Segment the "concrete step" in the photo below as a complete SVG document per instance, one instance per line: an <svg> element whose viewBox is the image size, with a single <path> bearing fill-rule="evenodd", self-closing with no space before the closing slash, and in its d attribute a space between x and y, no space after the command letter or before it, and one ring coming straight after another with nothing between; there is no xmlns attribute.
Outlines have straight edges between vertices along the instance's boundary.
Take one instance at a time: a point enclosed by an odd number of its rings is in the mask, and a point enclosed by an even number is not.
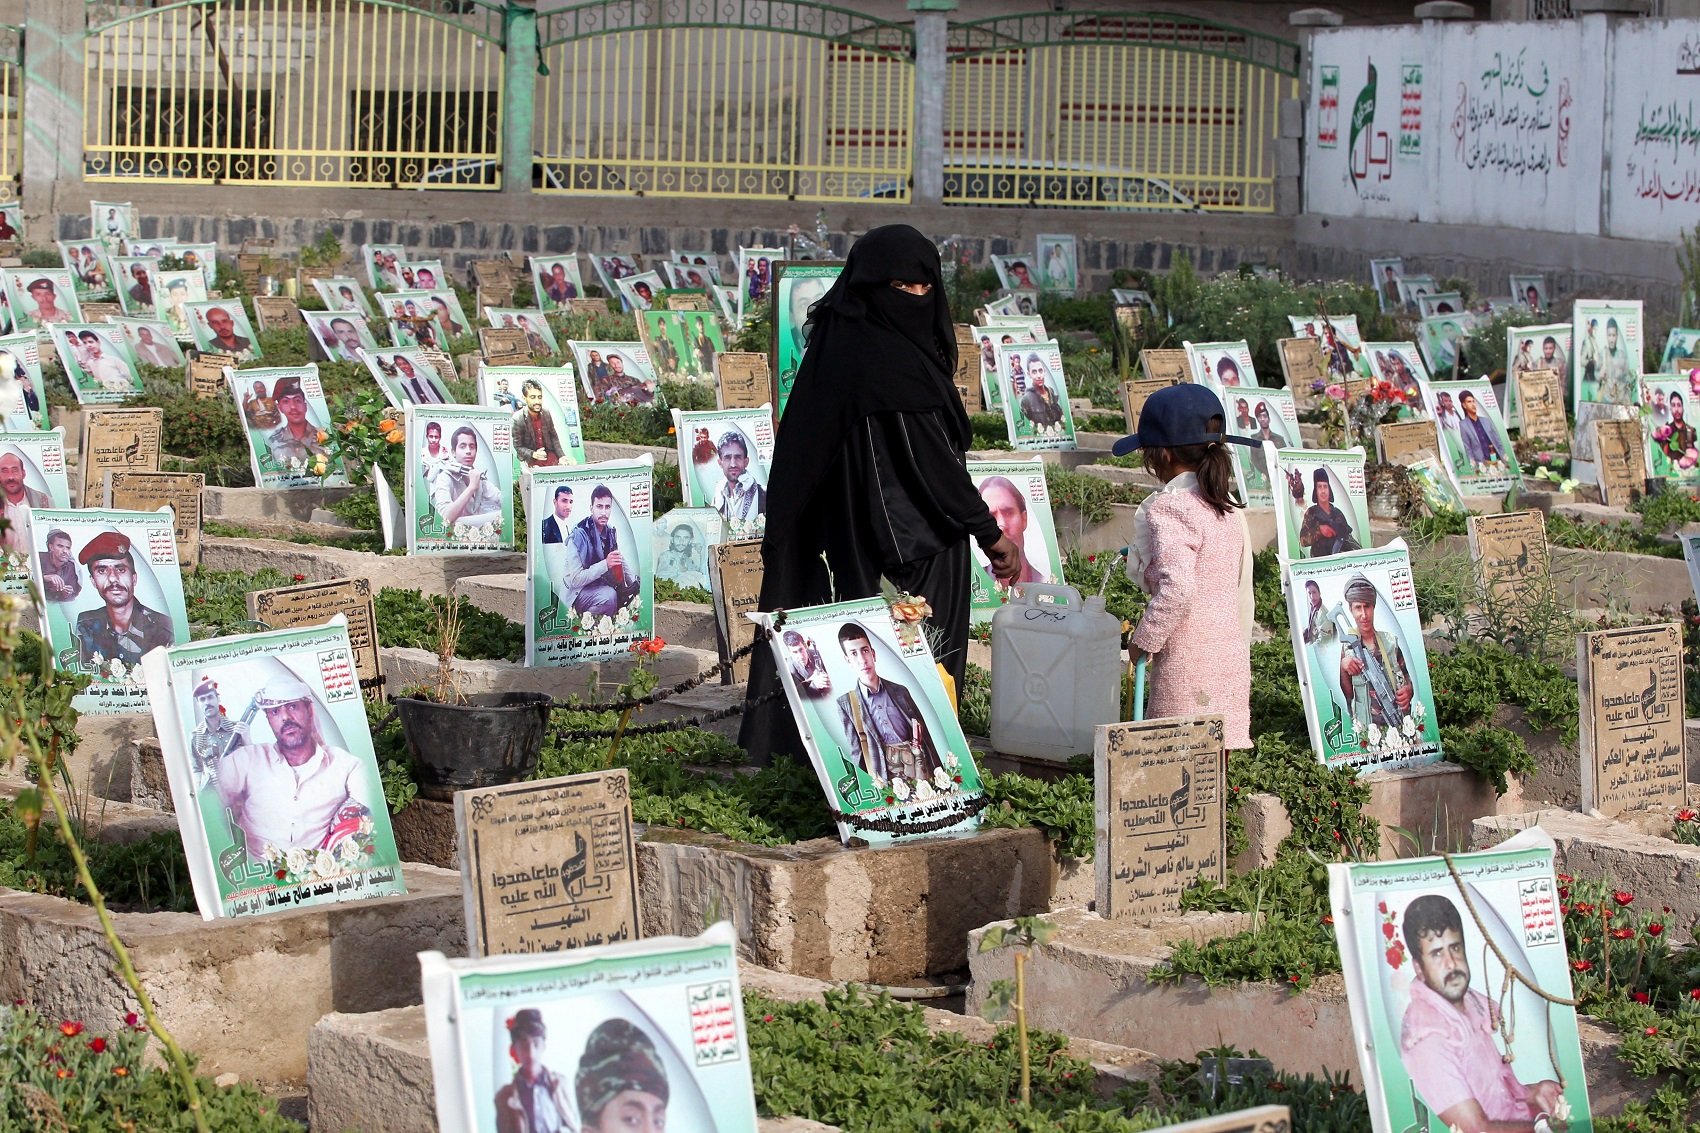
<svg viewBox="0 0 1700 1133"><path fill-rule="evenodd" d="M655 633L670 645L711 651L717 648L713 609L706 604L687 602L660 602L655 605ZM526 575L521 573L471 575L461 578L455 583L455 593L478 608L501 615L518 624L525 624Z"/></svg>
<svg viewBox="0 0 1700 1133"><path fill-rule="evenodd" d="M308 1037L310 1128L332 1132L357 1128L363 1133L432 1133L437 1130L432 1074L423 1007L406 1007L365 1014L330 1014L322 1018ZM1070 1042L1069 1054L1091 1061L1105 1090L1155 1078L1161 1069L1155 1059L1141 1051L1090 1041ZM740 963L742 987L788 1003L819 999L834 985ZM997 1028L983 1020L923 1007L929 1029L983 1043L991 1040ZM759 1122L760 1133L834 1133L834 1128L798 1118L763 1118Z"/></svg>

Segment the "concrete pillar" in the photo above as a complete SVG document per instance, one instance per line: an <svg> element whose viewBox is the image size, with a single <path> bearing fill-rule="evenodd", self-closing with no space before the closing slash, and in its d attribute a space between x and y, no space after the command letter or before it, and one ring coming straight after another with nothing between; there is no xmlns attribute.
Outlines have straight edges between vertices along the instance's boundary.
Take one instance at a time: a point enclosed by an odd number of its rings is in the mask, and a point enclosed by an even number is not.
<svg viewBox="0 0 1700 1133"><path fill-rule="evenodd" d="M536 0L509 0L504 16L505 60L503 105L501 109L502 149L502 191L507 194L529 194L532 188L535 92L539 61Z"/></svg>
<svg viewBox="0 0 1700 1133"><path fill-rule="evenodd" d="M83 91L85 6L60 0L27 0L24 10L22 200L25 223L32 243L45 243L60 236L53 219L60 210L86 212L86 201L61 200L62 195L81 196L84 116Z"/></svg>
<svg viewBox="0 0 1700 1133"><path fill-rule="evenodd" d="M1340 27L1344 22L1342 14L1326 8L1308 8L1289 13L1288 24L1294 29L1298 43L1299 93L1297 99L1283 100L1278 109L1278 138L1276 150L1276 214L1286 216L1297 215L1303 211L1302 179L1304 175L1304 125L1311 92L1311 46L1315 30Z"/></svg>
<svg viewBox="0 0 1700 1133"><path fill-rule="evenodd" d="M947 90L948 13L957 9L957 0L908 0L908 9L915 13L915 68L916 110L912 143L914 178L912 197L914 203L936 205L942 203L945 153L944 138L944 112Z"/></svg>

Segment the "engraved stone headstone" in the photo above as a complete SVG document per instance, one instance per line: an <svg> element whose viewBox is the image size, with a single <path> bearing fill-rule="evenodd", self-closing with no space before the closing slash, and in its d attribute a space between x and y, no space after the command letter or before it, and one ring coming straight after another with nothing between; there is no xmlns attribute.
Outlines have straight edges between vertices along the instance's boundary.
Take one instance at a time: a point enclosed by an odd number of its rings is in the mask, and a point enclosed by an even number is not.
<svg viewBox="0 0 1700 1133"><path fill-rule="evenodd" d="M710 579L714 602L721 658L724 663L739 649L754 642L757 626L744 615L757 609L763 574L760 539L717 544L710 548ZM723 683L732 684L748 681L750 658L746 656L729 665L723 676Z"/></svg>
<svg viewBox="0 0 1700 1133"><path fill-rule="evenodd" d="M1175 383L1165 379L1135 380L1121 383L1120 396L1126 430L1129 434L1136 431L1140 413L1146 401L1158 390Z"/></svg>
<svg viewBox="0 0 1700 1133"><path fill-rule="evenodd" d="M1602 502L1613 507L1627 507L1646 492L1646 476L1640 419L1627 420L1596 420L1596 468Z"/></svg>
<svg viewBox="0 0 1700 1133"><path fill-rule="evenodd" d="M1687 791L1683 720L1685 702L1682 630L1675 623L1588 632L1578 635L1578 674L1580 697L1581 806L1611 817L1638 809L1686 806Z"/></svg>
<svg viewBox="0 0 1700 1133"><path fill-rule="evenodd" d="M1536 604L1551 586L1548 546L1544 514L1537 509L1492 515L1471 515L1468 519L1469 546L1478 581L1493 601L1509 607L1513 615Z"/></svg>
<svg viewBox="0 0 1700 1133"><path fill-rule="evenodd" d="M180 563L187 568L198 564L201 546L202 496L206 477L200 473L183 473L109 470L105 474L103 506L123 510L153 511L164 505L172 508L175 522L174 531Z"/></svg>
<svg viewBox="0 0 1700 1133"><path fill-rule="evenodd" d="M575 315L609 315L611 311L609 301L606 297L589 297L587 298L575 298L567 300L568 310Z"/></svg>
<svg viewBox="0 0 1700 1133"><path fill-rule="evenodd" d="M341 613L347 618L347 632L354 655L359 684L369 697L380 693L384 683L377 643L374 606L370 581L364 578L350 578L252 592L246 597L249 618L273 628L318 625Z"/></svg>
<svg viewBox="0 0 1700 1133"><path fill-rule="evenodd" d="M216 353L203 353L187 361L187 382L190 392L200 398L229 398L229 388L224 377L225 367L238 367L239 361L234 355Z"/></svg>
<svg viewBox="0 0 1700 1133"><path fill-rule="evenodd" d="M253 303L257 328L261 333L285 328L303 323L303 319L297 302L293 298L278 296L272 297L263 296L254 298Z"/></svg>
<svg viewBox="0 0 1700 1133"><path fill-rule="evenodd" d="M719 409L754 408L773 402L773 391L767 354L746 352L720 352L715 355L714 366L718 390Z"/></svg>
<svg viewBox="0 0 1700 1133"><path fill-rule="evenodd" d="M469 953L471 957L523 953L543 953L636 939L641 935L637 905L637 873L627 771L615 770L456 792L455 805Z"/></svg>
<svg viewBox="0 0 1700 1133"><path fill-rule="evenodd" d="M1550 369L1521 371L1517 377L1517 406L1521 422L1521 435L1526 438L1556 441L1567 441L1569 437L1569 424L1565 413L1562 382L1557 371Z"/></svg>
<svg viewBox="0 0 1700 1133"><path fill-rule="evenodd" d="M1179 910L1181 894L1199 878L1224 879L1226 834L1223 794L1225 782L1224 721L1219 715L1103 725L1098 728L1095 749L1096 871L1096 909L1104 918L1147 917Z"/></svg>
<svg viewBox="0 0 1700 1133"><path fill-rule="evenodd" d="M984 412L983 397L980 376L980 356L977 346L973 327L965 324L955 324L958 355L954 383L962 397L965 411L971 415Z"/></svg>
<svg viewBox="0 0 1700 1133"><path fill-rule="evenodd" d="M1146 349L1140 351L1140 368L1146 381L1162 380L1169 384L1190 383L1193 379L1186 350L1170 349Z"/></svg>
<svg viewBox="0 0 1700 1133"><path fill-rule="evenodd" d="M85 409L79 455L81 479L79 487L79 506L89 507L103 494L106 471L158 471L160 457L163 408Z"/></svg>
<svg viewBox="0 0 1700 1133"><path fill-rule="evenodd" d="M489 365L506 364L524 365L529 363L531 356L528 341L524 331L516 327L480 328L478 334L480 349ZM514 363L497 363L494 358L519 356L526 361Z"/></svg>
<svg viewBox="0 0 1700 1133"><path fill-rule="evenodd" d="M1426 456L1437 457L1444 455L1434 422L1426 419L1382 424L1376 427L1376 434L1381 446L1381 456L1385 463L1407 467Z"/></svg>
<svg viewBox="0 0 1700 1133"><path fill-rule="evenodd" d="M664 309L671 311L710 312L714 309L711 298L706 292L694 291L671 291L663 296Z"/></svg>

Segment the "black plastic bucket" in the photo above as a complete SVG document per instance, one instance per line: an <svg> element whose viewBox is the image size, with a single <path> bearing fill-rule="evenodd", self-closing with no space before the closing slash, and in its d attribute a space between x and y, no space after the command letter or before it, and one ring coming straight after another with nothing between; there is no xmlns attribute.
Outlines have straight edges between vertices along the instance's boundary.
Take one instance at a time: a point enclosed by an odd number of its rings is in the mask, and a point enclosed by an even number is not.
<svg viewBox="0 0 1700 1133"><path fill-rule="evenodd" d="M443 704L418 697L401 697L395 702L407 747L414 764L422 797L451 802L455 791L523 781L535 771L553 703L549 694L530 692L478 693L465 697L466 704Z"/></svg>

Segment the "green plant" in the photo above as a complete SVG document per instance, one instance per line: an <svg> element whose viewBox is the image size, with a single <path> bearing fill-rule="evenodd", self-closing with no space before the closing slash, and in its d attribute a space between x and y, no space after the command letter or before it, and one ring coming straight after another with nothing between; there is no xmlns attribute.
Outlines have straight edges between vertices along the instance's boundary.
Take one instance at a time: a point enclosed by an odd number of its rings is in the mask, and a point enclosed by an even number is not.
<svg viewBox="0 0 1700 1133"><path fill-rule="evenodd" d="M312 243L302 247L299 258L303 267L316 269L331 268L341 263L344 252L342 244L335 233L327 229L321 233Z"/></svg>
<svg viewBox="0 0 1700 1133"><path fill-rule="evenodd" d="M1023 1106L1031 1106L1032 1100L1025 964L1031 950L1048 942L1056 933L1057 925L1039 916L1019 916L1009 926L997 925L984 930L977 951L983 953L1009 948L1013 949L1014 981L992 981L982 1010L986 1018L994 1022L1012 1013L1020 1068L1020 1101Z"/></svg>
<svg viewBox="0 0 1700 1133"><path fill-rule="evenodd" d="M983 788L989 803L981 815L981 826L1000 828L1038 827L1051 843L1058 856L1083 861L1092 859L1095 851L1094 779L1088 774L1072 773L1053 780L1043 780L1013 773L1009 774L982 774Z"/></svg>
<svg viewBox="0 0 1700 1133"><path fill-rule="evenodd" d="M207 1078L192 1078L190 1089L170 1072L151 1064L145 1053L147 1028L132 1014L123 1030L107 1035L95 1034L79 1020L52 1021L23 1005L0 1009L0 1129L8 1133L104 1133L128 1130L166 1131L191 1127L214 1133L300 1133L302 1126L278 1115L276 1104L250 1085L219 1087Z"/></svg>
<svg viewBox="0 0 1700 1133"><path fill-rule="evenodd" d="M1507 728L1491 725L1478 724L1467 728L1441 727L1441 738L1445 760L1471 769L1493 784L1497 794L1504 795L1509 789L1508 774L1531 775L1539 768L1522 737Z"/></svg>
<svg viewBox="0 0 1700 1133"><path fill-rule="evenodd" d="M1082 523L1094 525L1106 522L1112 517L1111 504L1136 505L1149 494L1148 490L1131 485L1114 483L1097 477L1062 469L1060 465L1045 464L1045 475L1047 490L1054 508L1072 508L1079 512Z"/></svg>
<svg viewBox="0 0 1700 1133"><path fill-rule="evenodd" d="M440 644L436 612L447 600L439 596L426 597L419 592L385 587L373 599L380 646L406 647L438 652ZM455 653L464 659L493 659L519 662L524 654L524 629L500 615L480 609L463 597L457 600L461 635Z"/></svg>
<svg viewBox="0 0 1700 1133"><path fill-rule="evenodd" d="M1682 844L1700 846L1700 810L1684 807L1676 812L1673 822L1672 840Z"/></svg>
<svg viewBox="0 0 1700 1133"><path fill-rule="evenodd" d="M376 484L373 469L380 469L393 492L403 492L407 475L405 463L405 424L403 415L391 407L381 390L368 388L338 397L332 409L334 427L321 433L321 439L330 455L330 460L320 462L317 473L322 476L334 471L345 471L358 483ZM375 494L372 507L373 529L378 526Z"/></svg>

